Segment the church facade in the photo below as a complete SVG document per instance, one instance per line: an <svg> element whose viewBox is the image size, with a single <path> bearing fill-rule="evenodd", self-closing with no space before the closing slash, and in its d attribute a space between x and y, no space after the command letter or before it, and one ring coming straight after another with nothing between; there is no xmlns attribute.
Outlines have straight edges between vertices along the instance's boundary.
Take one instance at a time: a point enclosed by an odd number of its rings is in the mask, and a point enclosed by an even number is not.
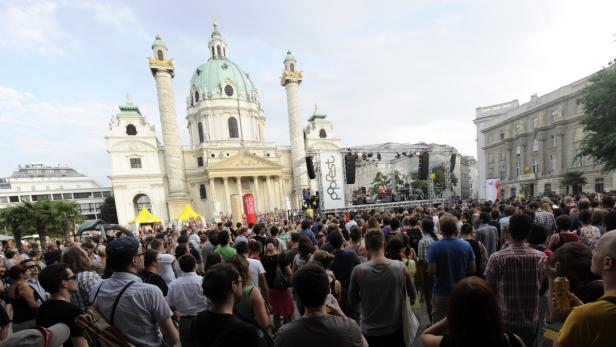
<svg viewBox="0 0 616 347"><path fill-rule="evenodd" d="M166 44L157 36L152 46L153 55L149 60L149 66L156 83L163 143L157 138L154 128L141 113L138 107L129 100L120 107L120 112L112 118L106 138L111 164L111 177L119 223L125 224L134 219L140 209L145 206L155 215L166 221L176 220L186 204L191 204L195 210L210 220L231 214L232 194L254 194L257 213L261 213L298 208L303 189L310 187L305 164L306 151L337 148L341 145L329 121L315 111L306 127L300 112L299 86L303 77L302 72L297 70L297 62L289 51L285 59L281 83L286 89L291 147L265 141L265 116L259 98L259 94L248 74L228 58L228 46L215 25L208 46L209 60L197 67L192 75L186 109L186 118L190 144L182 147L177 121L172 80L174 76L174 61L168 57Z"/></svg>

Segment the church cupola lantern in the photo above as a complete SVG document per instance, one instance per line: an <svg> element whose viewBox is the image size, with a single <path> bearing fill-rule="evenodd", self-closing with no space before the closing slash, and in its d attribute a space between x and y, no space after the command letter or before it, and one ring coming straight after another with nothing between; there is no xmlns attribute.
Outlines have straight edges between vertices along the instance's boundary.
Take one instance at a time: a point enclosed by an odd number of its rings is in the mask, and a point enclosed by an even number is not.
<svg viewBox="0 0 616 347"><path fill-rule="evenodd" d="M154 59L159 61L163 61L167 60L167 48L166 44L162 41L160 35L157 35L153 44L152 45L153 55Z"/></svg>
<svg viewBox="0 0 616 347"><path fill-rule="evenodd" d="M208 44L210 59L227 59L227 53L226 55L227 45L218 30L216 20L213 23L213 29L210 40Z"/></svg>

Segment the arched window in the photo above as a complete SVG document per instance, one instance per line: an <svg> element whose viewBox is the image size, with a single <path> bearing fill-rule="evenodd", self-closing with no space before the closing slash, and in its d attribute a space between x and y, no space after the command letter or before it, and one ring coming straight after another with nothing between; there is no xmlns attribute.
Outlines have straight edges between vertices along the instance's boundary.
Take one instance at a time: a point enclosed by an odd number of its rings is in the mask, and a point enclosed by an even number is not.
<svg viewBox="0 0 616 347"><path fill-rule="evenodd" d="M199 189L199 191L200 199L204 200L207 199L207 195L206 188L204 184L200 184Z"/></svg>
<svg viewBox="0 0 616 347"><path fill-rule="evenodd" d="M239 138L238 125L237 120L235 117L231 117L228 119L229 137L232 138Z"/></svg>
<svg viewBox="0 0 616 347"><path fill-rule="evenodd" d="M132 124L128 124L126 127L126 134L132 136L137 135L137 131L135 126Z"/></svg>
<svg viewBox="0 0 616 347"><path fill-rule="evenodd" d="M221 47L219 46L217 46L217 54L219 58L222 56L221 49Z"/></svg>
<svg viewBox="0 0 616 347"><path fill-rule="evenodd" d="M319 137L322 138L326 138L327 136L326 130L324 129L320 129L319 133Z"/></svg>
<svg viewBox="0 0 616 347"><path fill-rule="evenodd" d="M157 53L158 60L163 60L163 52L162 50L158 50Z"/></svg>
<svg viewBox="0 0 616 347"><path fill-rule="evenodd" d="M223 49L223 56L226 57L226 50L224 46Z"/></svg>
<svg viewBox="0 0 616 347"><path fill-rule="evenodd" d="M199 92L197 91L195 91L194 98L195 102L199 102Z"/></svg>
<svg viewBox="0 0 616 347"><path fill-rule="evenodd" d="M290 71L295 71L294 68L294 63L290 63Z"/></svg>
<svg viewBox="0 0 616 347"><path fill-rule="evenodd" d="M204 142L204 134L202 124L203 123L199 122L197 127L198 127L199 144Z"/></svg>
<svg viewBox="0 0 616 347"><path fill-rule="evenodd" d="M152 207L150 199L147 195L143 194L137 194L133 199L133 204L135 215L136 216L138 215L141 210L141 209L145 207L148 211L152 212Z"/></svg>
<svg viewBox="0 0 616 347"><path fill-rule="evenodd" d="M214 46L211 47L212 53L212 57L216 56L215 55L215 50Z"/></svg>

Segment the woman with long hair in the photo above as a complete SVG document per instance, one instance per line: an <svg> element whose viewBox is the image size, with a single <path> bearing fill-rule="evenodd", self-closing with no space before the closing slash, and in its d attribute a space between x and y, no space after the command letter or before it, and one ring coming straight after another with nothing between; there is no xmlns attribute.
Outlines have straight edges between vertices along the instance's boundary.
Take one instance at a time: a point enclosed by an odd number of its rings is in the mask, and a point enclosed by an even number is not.
<svg viewBox="0 0 616 347"><path fill-rule="evenodd" d="M34 327L36 323L36 317L39 306L35 298L34 291L26 282L30 277L30 272L27 267L20 264L16 264L8 270L8 276L13 281L12 285L8 288L8 303L11 304L13 313L12 322L12 329L13 333Z"/></svg>
<svg viewBox="0 0 616 347"><path fill-rule="evenodd" d="M315 246L310 239L306 236L301 236L299 240L298 247L298 253L293 260L292 268L293 272L297 271L310 260L310 258L316 250Z"/></svg>
<svg viewBox="0 0 616 347"><path fill-rule="evenodd" d="M505 333L500 309L497 302L495 294L488 282L476 276L461 279L454 289L449 302L447 317L427 328L421 336L421 341L424 347L459 347L466 346L489 347L525 347L523 341L515 334Z"/></svg>
<svg viewBox="0 0 616 347"><path fill-rule="evenodd" d="M266 272L265 276L269 291L269 301L271 308L271 312L274 319L274 325L276 329L280 327L284 321L284 323L290 322L294 311L293 303L291 293L290 284L281 286L280 281L276 281L276 276L283 276L288 279L290 276L291 270L284 254L279 254L277 244L278 240L270 238L265 240L265 251L261 261ZM312 244L309 238L305 236L299 239L306 238L312 246Z"/></svg>
<svg viewBox="0 0 616 347"><path fill-rule="evenodd" d="M234 309L236 316L247 323L253 324L260 329L266 331L271 337L272 333L272 326L269 321L269 314L266 307L265 301L258 288L253 287L250 283L249 274L249 265L247 260L243 256L235 254L229 261L239 273L243 281L242 296L240 301L236 303Z"/></svg>
<svg viewBox="0 0 616 347"><path fill-rule="evenodd" d="M73 273L77 275L77 283L78 291L71 294L71 303L79 307L80 311L86 313L87 307L91 304L89 301L90 293L96 290L97 284L101 281L101 277L94 270L94 266L91 259L85 251L78 247L70 247L62 253L62 262L67 264Z"/></svg>

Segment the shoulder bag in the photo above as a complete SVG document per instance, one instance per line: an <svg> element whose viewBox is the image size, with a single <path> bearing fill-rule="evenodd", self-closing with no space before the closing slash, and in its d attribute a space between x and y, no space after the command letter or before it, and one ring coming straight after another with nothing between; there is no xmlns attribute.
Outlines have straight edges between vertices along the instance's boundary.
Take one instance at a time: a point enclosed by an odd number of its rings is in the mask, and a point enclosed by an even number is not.
<svg viewBox="0 0 616 347"><path fill-rule="evenodd" d="M402 285L402 291L400 307L401 307L401 318L402 328L404 340L404 345L407 347L412 347L419 327L419 323L416 317L412 311L411 306L410 300L407 294L406 285L405 266L404 268L403 263L400 262Z"/></svg>

